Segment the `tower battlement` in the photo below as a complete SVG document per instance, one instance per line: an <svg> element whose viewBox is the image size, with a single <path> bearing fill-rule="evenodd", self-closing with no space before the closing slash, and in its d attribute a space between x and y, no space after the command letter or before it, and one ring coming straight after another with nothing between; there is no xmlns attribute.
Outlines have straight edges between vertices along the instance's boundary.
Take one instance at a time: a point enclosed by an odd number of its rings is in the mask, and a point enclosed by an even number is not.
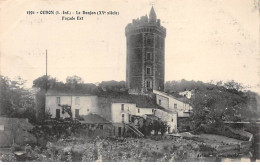
<svg viewBox="0 0 260 165"><path fill-rule="evenodd" d="M130 23L126 26L125 30L125 34L126 36L130 33L138 33L142 32L144 33L153 32L166 36L166 27L165 29L162 25L161 27L161 21L152 15L150 11L150 14L149 19L147 15L146 16L142 16L139 20L139 18L135 19L132 20L132 23Z"/></svg>

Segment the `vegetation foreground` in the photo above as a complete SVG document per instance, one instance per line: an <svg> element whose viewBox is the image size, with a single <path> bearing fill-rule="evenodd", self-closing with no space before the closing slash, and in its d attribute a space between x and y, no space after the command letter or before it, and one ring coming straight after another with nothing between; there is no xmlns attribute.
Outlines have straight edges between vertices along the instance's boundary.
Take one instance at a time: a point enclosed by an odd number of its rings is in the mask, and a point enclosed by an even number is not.
<svg viewBox="0 0 260 165"><path fill-rule="evenodd" d="M23 153L18 151L14 152L5 153L1 155L1 160L10 162L17 161L26 161L49 162L69 162L73 161L80 162L91 162L95 161L110 162L116 162L120 161L131 162L143 162L166 161L190 161L199 160L203 152L208 151L206 152L214 153L215 149L200 142L176 137L169 139L164 138L159 140L126 138L113 137L107 138L82 138L69 137L65 138L61 138L56 141L48 142L45 147L33 146L27 146L24 148L25 152ZM11 149L15 151L15 148Z"/></svg>

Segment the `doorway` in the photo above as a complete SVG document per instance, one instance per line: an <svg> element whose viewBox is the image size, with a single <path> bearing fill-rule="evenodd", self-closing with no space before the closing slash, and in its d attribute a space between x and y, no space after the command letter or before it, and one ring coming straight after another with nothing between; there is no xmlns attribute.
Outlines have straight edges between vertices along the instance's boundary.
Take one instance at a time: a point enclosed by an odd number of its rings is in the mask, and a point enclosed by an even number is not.
<svg viewBox="0 0 260 165"><path fill-rule="evenodd" d="M60 109L56 109L56 118L60 118Z"/></svg>
<svg viewBox="0 0 260 165"><path fill-rule="evenodd" d="M118 127L118 136L121 136L122 130L122 128L120 127Z"/></svg>
<svg viewBox="0 0 260 165"><path fill-rule="evenodd" d="M79 109L75 109L75 118L79 118Z"/></svg>

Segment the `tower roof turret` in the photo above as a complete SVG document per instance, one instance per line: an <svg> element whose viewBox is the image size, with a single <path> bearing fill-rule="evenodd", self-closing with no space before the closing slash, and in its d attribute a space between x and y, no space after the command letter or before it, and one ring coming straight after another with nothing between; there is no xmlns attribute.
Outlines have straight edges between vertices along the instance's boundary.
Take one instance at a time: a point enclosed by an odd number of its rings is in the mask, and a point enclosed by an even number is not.
<svg viewBox="0 0 260 165"><path fill-rule="evenodd" d="M156 22L157 17L154 9L152 5L152 7L150 11L149 18L149 22Z"/></svg>

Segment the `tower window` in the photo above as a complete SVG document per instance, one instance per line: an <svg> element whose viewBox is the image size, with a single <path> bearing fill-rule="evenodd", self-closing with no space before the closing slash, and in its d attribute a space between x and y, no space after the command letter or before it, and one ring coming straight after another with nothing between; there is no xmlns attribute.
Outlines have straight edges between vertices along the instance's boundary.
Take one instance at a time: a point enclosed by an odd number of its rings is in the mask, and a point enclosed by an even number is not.
<svg viewBox="0 0 260 165"><path fill-rule="evenodd" d="M146 74L149 75L151 74L151 67L147 67L146 70Z"/></svg>
<svg viewBox="0 0 260 165"><path fill-rule="evenodd" d="M177 104L174 104L174 109L177 109Z"/></svg>
<svg viewBox="0 0 260 165"><path fill-rule="evenodd" d="M161 100L159 98L159 105L161 105Z"/></svg>
<svg viewBox="0 0 260 165"><path fill-rule="evenodd" d="M148 60L152 60L151 56L151 52L147 52L146 55L146 59Z"/></svg>
<svg viewBox="0 0 260 165"><path fill-rule="evenodd" d="M146 81L146 86L147 88L151 88L151 81L147 80L149 81Z"/></svg>
<svg viewBox="0 0 260 165"><path fill-rule="evenodd" d="M151 45L151 39L147 39L147 44L150 45ZM150 30L150 29L149 28L149 30Z"/></svg>
<svg viewBox="0 0 260 165"><path fill-rule="evenodd" d="M124 104L121 104L121 109L123 112L124 108Z"/></svg>

